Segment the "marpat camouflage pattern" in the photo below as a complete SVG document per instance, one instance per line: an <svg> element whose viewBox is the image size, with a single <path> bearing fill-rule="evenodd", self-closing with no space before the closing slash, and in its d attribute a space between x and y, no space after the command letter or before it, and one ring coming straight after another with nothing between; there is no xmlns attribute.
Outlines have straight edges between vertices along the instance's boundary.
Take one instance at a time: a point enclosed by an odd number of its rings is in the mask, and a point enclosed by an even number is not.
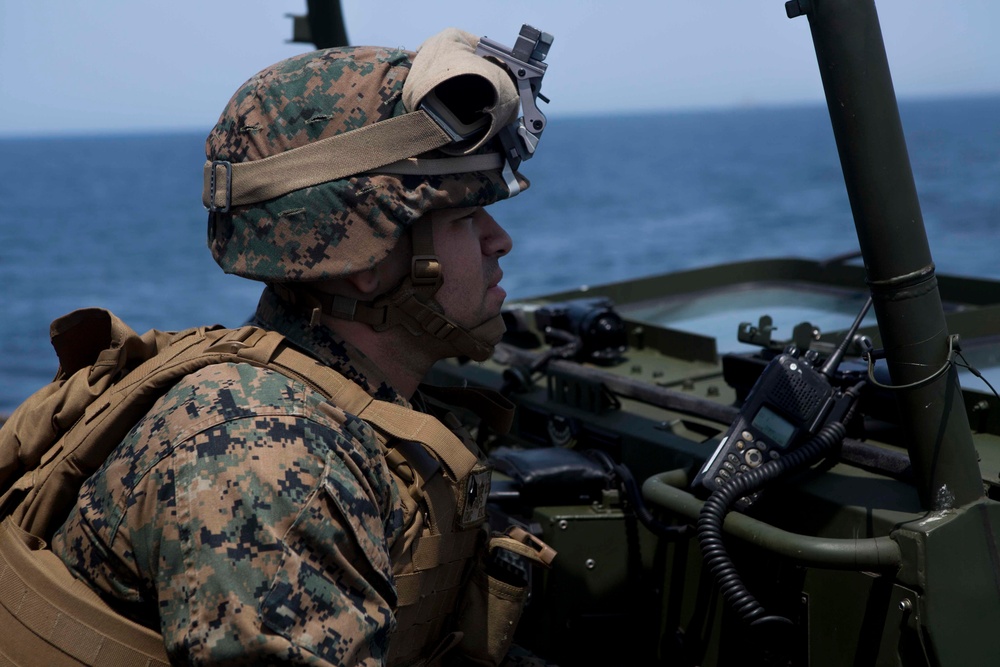
<svg viewBox="0 0 1000 667"><path fill-rule="evenodd" d="M436 636L450 609L444 605L429 615L423 602L454 602L473 562L472 551L440 566L454 581L428 598L403 599L395 581L430 582L438 570L405 571L406 559L390 562L390 553L418 523L413 501L389 468L385 453L370 424L328 403L319 392L273 371L244 364L216 364L185 377L158 400L82 490L75 509L53 539L53 550L76 575L123 615L161 632L171 661L192 664L257 664L384 665L390 655L390 637L396 635L395 656L410 655ZM271 283L320 281L366 270L384 259L412 224L430 210L483 206L511 196L499 168L492 171L427 176L369 172L296 190L269 200L209 214L209 248L225 272ZM238 89L206 141L206 159L242 163L255 161L406 113L402 92L414 53L366 46L310 52L266 68ZM374 398L414 408L389 385L371 360L323 326L313 327L268 286L252 324L284 334L290 342L354 382ZM472 477L455 481L464 492L467 483L477 502L458 507L460 530L482 532L489 473L480 466ZM435 620L434 632L421 629L412 619ZM541 664L517 651L512 664ZM529 182L515 172L522 191Z"/></svg>
<svg viewBox="0 0 1000 667"><path fill-rule="evenodd" d="M400 499L370 425L327 404L320 394L277 373L245 365L212 365L184 379L161 399L85 486L72 514L53 540L53 549L74 572L126 616L162 631L170 659L197 664L259 664L268 662L382 665L394 625L395 592L387 548L401 529ZM407 406L362 355L320 328L310 329L267 290L254 323L277 330L378 397Z"/></svg>
<svg viewBox="0 0 1000 667"><path fill-rule="evenodd" d="M229 213L209 213L209 246L217 262L228 273L266 282L288 282L324 280L364 270L383 260L408 227L425 213L435 209L484 206L510 196L499 169L493 171L431 176L368 173L297 190L268 201L233 208ZM372 47L345 47L312 52L283 61L256 74L235 93L206 142L206 159L239 163L258 160L406 113L401 96L413 52ZM522 191L530 183L517 175ZM479 152L494 150L484 145Z"/></svg>

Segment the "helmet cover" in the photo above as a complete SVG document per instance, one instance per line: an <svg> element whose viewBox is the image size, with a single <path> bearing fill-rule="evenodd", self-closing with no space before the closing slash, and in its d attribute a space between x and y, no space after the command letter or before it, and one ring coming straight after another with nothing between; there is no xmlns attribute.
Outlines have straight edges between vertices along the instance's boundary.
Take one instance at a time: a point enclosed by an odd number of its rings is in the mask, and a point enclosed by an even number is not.
<svg viewBox="0 0 1000 667"><path fill-rule="evenodd" d="M337 278L372 267L386 257L410 225L429 211L446 208L484 206L511 196L499 170L437 175L419 175L370 172L306 187L269 200L209 214L208 243L216 262L228 273L266 282L304 282ZM206 141L206 159L239 163L258 160L409 112L403 101L403 86L415 57L414 52L376 47L344 47L311 52L281 61L256 74L235 93ZM493 152L494 139L475 152ZM523 190L529 183L516 173Z"/></svg>

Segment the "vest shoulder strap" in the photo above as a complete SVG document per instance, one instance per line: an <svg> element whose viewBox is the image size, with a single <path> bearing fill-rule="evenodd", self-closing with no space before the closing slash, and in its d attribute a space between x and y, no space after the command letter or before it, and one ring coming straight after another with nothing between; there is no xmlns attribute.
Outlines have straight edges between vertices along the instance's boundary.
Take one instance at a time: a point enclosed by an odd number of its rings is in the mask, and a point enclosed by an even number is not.
<svg viewBox="0 0 1000 667"><path fill-rule="evenodd" d="M373 398L352 381L298 351L293 347L286 345L278 349L266 359L259 358L255 352L248 351L243 354L245 358L267 366L290 377L297 378L315 387L326 396L331 403L359 417L392 439L413 441L421 443L430 449L447 469L452 479L460 479L466 476L477 463L477 458L453 432L432 415L418 412L393 403Z"/></svg>

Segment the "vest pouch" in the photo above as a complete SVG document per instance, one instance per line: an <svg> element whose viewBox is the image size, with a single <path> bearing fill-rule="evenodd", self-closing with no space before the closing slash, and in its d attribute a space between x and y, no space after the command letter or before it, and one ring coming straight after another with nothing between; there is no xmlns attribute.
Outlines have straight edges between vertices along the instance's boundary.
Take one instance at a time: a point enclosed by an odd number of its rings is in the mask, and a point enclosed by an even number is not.
<svg viewBox="0 0 1000 667"><path fill-rule="evenodd" d="M514 527L505 535L495 535L490 539L487 557L479 559L459 605L456 629L463 634L457 650L469 664L485 667L498 667L507 656L528 595L527 582L498 563L522 557L533 563L548 567L555 555L555 551L519 527Z"/></svg>
<svg viewBox="0 0 1000 667"><path fill-rule="evenodd" d="M25 532L8 517L0 525L0 628L0 661L4 664L62 666L144 665L148 667L167 667L168 661L161 635L120 616L103 602L96 593L74 577L58 557L50 551L42 540Z"/></svg>
<svg viewBox="0 0 1000 667"><path fill-rule="evenodd" d="M527 597L527 586L508 583L488 574L485 567L477 567L466 589L459 611L457 629L463 633L457 650L469 664L486 667L497 667L504 659L510 646Z"/></svg>

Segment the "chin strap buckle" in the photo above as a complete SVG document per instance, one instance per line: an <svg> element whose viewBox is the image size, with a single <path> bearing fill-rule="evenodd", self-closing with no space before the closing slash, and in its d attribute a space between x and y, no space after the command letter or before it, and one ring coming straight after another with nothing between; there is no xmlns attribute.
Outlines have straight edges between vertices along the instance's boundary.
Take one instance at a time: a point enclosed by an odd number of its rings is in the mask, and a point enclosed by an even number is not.
<svg viewBox="0 0 1000 667"><path fill-rule="evenodd" d="M413 285L419 287L432 286L436 287L440 285L441 281L441 269L440 262L435 255L414 255L411 261L411 278Z"/></svg>

